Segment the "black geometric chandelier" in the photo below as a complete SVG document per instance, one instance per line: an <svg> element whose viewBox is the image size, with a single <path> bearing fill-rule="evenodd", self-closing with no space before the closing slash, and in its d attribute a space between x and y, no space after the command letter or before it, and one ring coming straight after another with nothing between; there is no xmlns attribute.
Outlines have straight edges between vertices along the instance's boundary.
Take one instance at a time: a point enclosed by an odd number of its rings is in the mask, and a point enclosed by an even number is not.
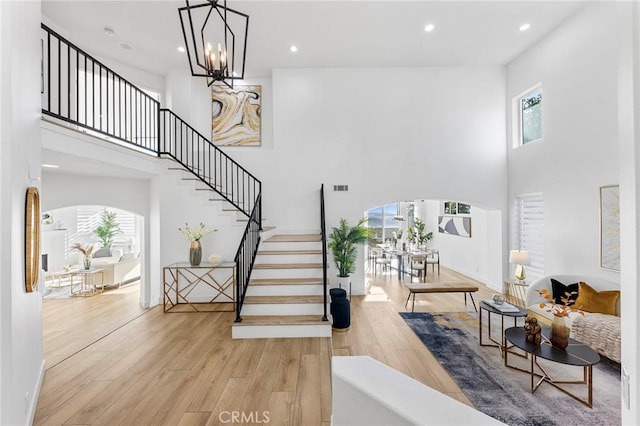
<svg viewBox="0 0 640 426"><path fill-rule="evenodd" d="M249 16L227 7L226 0L206 0L197 4L192 1L186 0L186 6L178 9L192 76L206 77L208 87L218 80L233 89L234 80L240 80L244 78Z"/></svg>

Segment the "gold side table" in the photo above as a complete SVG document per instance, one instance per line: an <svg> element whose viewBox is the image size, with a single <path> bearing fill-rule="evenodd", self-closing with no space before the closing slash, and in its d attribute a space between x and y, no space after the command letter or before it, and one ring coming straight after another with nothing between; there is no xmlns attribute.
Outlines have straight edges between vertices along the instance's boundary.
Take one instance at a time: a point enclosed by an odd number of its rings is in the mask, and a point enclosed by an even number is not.
<svg viewBox="0 0 640 426"><path fill-rule="evenodd" d="M197 266L193 266L186 262L180 262L163 267L164 312L199 312L222 311L235 311L236 289L235 283L236 279L235 275L236 267L235 262L228 262L216 263L204 262ZM229 304L232 309L227 309Z"/></svg>
<svg viewBox="0 0 640 426"><path fill-rule="evenodd" d="M70 276L71 296L92 296L96 294L104 292L104 269L90 269L88 270L81 270L72 272ZM81 278L79 282L74 282L74 278L78 277ZM98 287L97 280L98 275L100 278L100 282ZM74 286L78 284L78 289L74 291Z"/></svg>
<svg viewBox="0 0 640 426"><path fill-rule="evenodd" d="M524 282L504 281L503 284L503 290L502 292L505 297L506 302L511 304L522 308L526 308L526 296L529 286L530 285Z"/></svg>

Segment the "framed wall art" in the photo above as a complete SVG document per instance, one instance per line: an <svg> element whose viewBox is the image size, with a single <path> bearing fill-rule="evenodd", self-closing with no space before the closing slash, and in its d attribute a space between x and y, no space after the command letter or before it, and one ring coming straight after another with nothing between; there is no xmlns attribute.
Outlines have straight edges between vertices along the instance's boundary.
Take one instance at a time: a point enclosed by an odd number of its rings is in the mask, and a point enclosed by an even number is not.
<svg viewBox="0 0 640 426"><path fill-rule="evenodd" d="M616 271L620 271L620 216L619 189L619 185L600 186L600 267Z"/></svg>
<svg viewBox="0 0 640 426"><path fill-rule="evenodd" d="M232 88L214 85L212 89L212 142L219 146L261 146L261 114L262 86L258 85L246 86L236 86Z"/></svg>
<svg viewBox="0 0 640 426"><path fill-rule="evenodd" d="M449 216L438 216L438 230L440 233L453 235L471 238L471 217L467 216L457 216L453 217Z"/></svg>

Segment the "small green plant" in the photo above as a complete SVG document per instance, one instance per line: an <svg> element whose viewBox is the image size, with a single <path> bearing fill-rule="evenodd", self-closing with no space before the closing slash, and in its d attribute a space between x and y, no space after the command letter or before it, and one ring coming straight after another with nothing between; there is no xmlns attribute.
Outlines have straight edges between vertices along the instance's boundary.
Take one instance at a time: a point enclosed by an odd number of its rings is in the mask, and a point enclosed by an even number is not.
<svg viewBox="0 0 640 426"><path fill-rule="evenodd" d="M433 238L433 232L425 233L425 223L419 218L415 218L413 227L408 228L408 238L410 242L420 244L424 244Z"/></svg>
<svg viewBox="0 0 640 426"><path fill-rule="evenodd" d="M110 248L113 242L113 236L118 233L122 232L119 225L116 221L116 213L104 209L101 215L101 224L96 228L94 232L98 237L101 242L103 248Z"/></svg>
<svg viewBox="0 0 640 426"><path fill-rule="evenodd" d="M357 256L356 246L367 242L374 231L365 226L366 218L361 219L356 225L352 227L348 225L346 219L341 218L338 227L334 227L329 237L328 247L332 252L335 264L339 272L339 277L347 277L355 271Z"/></svg>

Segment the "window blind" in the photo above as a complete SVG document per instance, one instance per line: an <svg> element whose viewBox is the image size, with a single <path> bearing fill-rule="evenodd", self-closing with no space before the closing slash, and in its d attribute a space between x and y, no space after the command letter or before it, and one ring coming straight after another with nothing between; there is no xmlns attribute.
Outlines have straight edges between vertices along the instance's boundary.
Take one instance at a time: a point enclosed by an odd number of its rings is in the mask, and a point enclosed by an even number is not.
<svg viewBox="0 0 640 426"><path fill-rule="evenodd" d="M524 267L527 275L527 281L531 282L544 276L544 202L542 193L531 194L517 196L515 200L515 226L516 244L518 249L528 251L530 256L531 265Z"/></svg>

